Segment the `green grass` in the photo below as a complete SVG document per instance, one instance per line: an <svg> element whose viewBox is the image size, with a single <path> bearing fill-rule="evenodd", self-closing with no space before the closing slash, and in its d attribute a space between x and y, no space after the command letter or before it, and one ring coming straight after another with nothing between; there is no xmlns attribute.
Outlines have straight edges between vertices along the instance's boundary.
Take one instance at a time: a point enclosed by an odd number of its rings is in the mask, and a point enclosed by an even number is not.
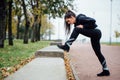
<svg viewBox="0 0 120 80"><path fill-rule="evenodd" d="M28 44L23 44L23 41L21 40L14 40L14 45L13 46L9 46L7 41L5 41L5 47L4 48L0 48L0 68L4 67L8 67L13 66L17 64L19 64L19 62L29 57L34 55L35 51L40 49L44 47L49 45L50 41L41 41L33 43L29 42Z"/></svg>
<svg viewBox="0 0 120 80"><path fill-rule="evenodd" d="M106 44L112 46L120 46L120 42L112 42L111 44L108 42L101 42L102 44Z"/></svg>

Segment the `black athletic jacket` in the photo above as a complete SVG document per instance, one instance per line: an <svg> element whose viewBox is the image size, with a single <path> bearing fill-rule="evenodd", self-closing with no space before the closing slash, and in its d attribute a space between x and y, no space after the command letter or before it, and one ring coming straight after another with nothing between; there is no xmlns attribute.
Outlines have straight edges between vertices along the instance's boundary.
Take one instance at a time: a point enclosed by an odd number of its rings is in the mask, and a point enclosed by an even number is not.
<svg viewBox="0 0 120 80"><path fill-rule="evenodd" d="M96 22L96 20L92 18L88 17L87 16L83 14L79 14L76 18L76 20L75 27L81 24L82 26L83 24L83 28L90 29L95 29L97 26L95 22Z"/></svg>

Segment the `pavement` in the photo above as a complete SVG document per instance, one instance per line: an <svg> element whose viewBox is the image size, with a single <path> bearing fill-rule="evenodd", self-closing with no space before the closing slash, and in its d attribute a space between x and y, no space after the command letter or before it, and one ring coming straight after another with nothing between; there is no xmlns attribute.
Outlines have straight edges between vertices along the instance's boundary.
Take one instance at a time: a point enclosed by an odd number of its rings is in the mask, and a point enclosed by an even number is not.
<svg viewBox="0 0 120 80"><path fill-rule="evenodd" d="M96 74L100 73L102 70L102 68L99 61L98 60L92 48L90 43L86 43L74 42L73 45L72 45L70 50L69 53L71 63L74 69L75 74L77 75L80 80L120 80L120 46L113 46L105 45L101 45L101 49L102 53L106 59L107 63L109 69L111 74L110 76L99 77L98 78Z"/></svg>
<svg viewBox="0 0 120 80"><path fill-rule="evenodd" d="M17 71L13 74L9 76L5 79L3 80L67 80L65 67L64 64L64 60L61 58L35 58L34 60L29 63L19 70Z"/></svg>

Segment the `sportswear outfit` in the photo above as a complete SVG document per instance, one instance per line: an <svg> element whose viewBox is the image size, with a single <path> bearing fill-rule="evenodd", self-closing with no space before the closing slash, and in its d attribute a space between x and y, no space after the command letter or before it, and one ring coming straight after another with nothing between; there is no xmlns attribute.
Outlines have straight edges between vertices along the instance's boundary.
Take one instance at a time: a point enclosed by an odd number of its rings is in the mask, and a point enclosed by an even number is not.
<svg viewBox="0 0 120 80"><path fill-rule="evenodd" d="M90 38L92 47L96 55L102 66L103 72L102 72L96 75L99 76L109 76L110 74L109 69L107 67L106 61L104 57L101 52L100 40L101 36L102 35L100 30L95 28L97 27L96 23L96 20L92 18L88 17L87 16L83 14L79 14L76 18L76 23L74 24L74 28L72 33L71 34L70 38L65 42L65 45L58 45L58 47L68 52L70 48L70 44L71 46L72 44L77 38L79 34L81 34ZM81 28L75 27L79 25L83 25L83 28Z"/></svg>

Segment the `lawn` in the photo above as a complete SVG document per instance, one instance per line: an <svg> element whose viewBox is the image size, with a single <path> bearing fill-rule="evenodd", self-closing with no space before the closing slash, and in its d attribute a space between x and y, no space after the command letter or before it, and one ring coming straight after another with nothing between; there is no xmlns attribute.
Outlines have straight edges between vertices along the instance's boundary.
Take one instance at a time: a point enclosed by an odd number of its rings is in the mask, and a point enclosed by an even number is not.
<svg viewBox="0 0 120 80"><path fill-rule="evenodd" d="M120 42L112 42L111 44L108 42L101 42L102 44L106 44L110 46L120 46Z"/></svg>
<svg viewBox="0 0 120 80"><path fill-rule="evenodd" d="M28 44L23 44L23 41L21 40L14 40L14 45L13 46L9 46L8 43L8 41L5 41L5 47L4 48L0 48L0 69L5 68L13 67L14 66L29 58L34 56L35 51L47 46L50 44L50 41L40 41L33 43L29 42ZM0 72L0 80L1 78L1 70Z"/></svg>

